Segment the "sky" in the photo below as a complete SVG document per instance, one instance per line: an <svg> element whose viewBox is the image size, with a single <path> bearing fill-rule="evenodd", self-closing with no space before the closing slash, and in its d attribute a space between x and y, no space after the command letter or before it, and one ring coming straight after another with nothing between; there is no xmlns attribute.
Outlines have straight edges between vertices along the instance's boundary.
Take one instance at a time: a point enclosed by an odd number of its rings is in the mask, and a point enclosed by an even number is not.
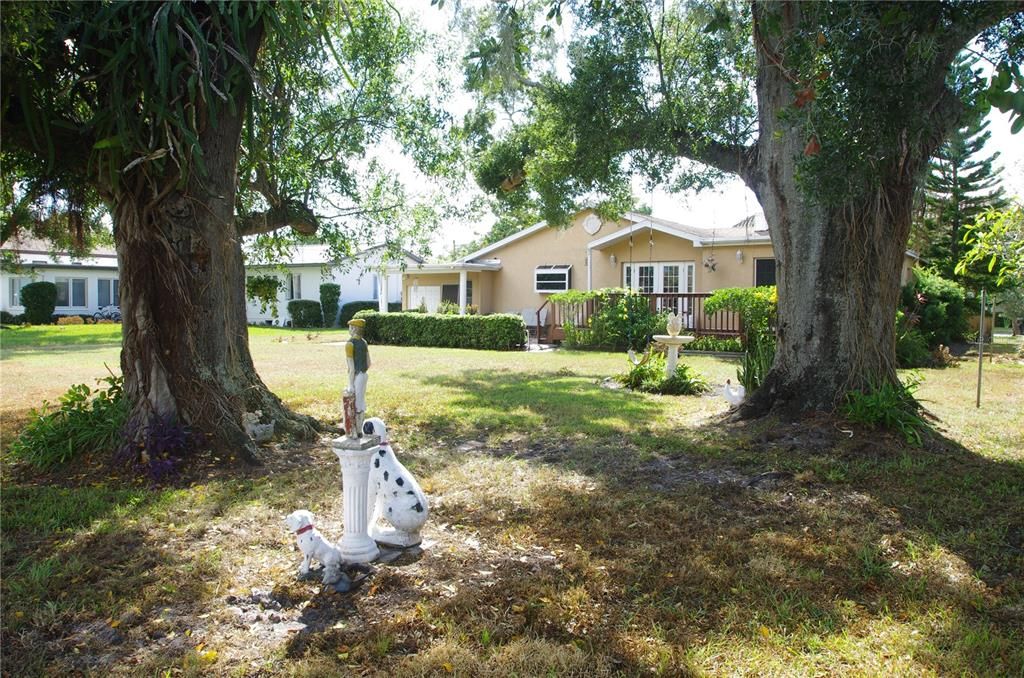
<svg viewBox="0 0 1024 678"><path fill-rule="evenodd" d="M755 197L739 178L722 181L712 189L696 192L673 193L657 188L652 192L640 181L635 182L634 191L640 203L649 205L654 215L696 227L723 228L732 225L760 209ZM1010 134L1009 116L994 109L989 115L991 138L986 148L987 153L1000 151L996 164L1003 167L1003 185L1007 194L1024 201L1024 133ZM453 13L458 11L458 2L448 2L441 10L422 0L394 0L393 5L406 17L414 17L422 29L428 32L431 42L446 47L454 54L460 54L464 47L459 42L459 33L452 24ZM444 252L450 252L454 242L461 245L487 233L494 220L493 214L469 221L449 220L432 239L434 258L444 258ZM427 83L439 76L448 78L456 91L445 107L458 120L473 107L472 97L460 90L461 76L459 61L454 59L450 73L439 74L429 69L436 69L432 62L419 64L415 68L421 72L418 79ZM423 181L423 177L414 177L406 162L396 155L388 163L408 181ZM556 40L568 40L571 27L567 21L560 27L556 27ZM464 203L480 193L475 186L469 186L462 197Z"/></svg>

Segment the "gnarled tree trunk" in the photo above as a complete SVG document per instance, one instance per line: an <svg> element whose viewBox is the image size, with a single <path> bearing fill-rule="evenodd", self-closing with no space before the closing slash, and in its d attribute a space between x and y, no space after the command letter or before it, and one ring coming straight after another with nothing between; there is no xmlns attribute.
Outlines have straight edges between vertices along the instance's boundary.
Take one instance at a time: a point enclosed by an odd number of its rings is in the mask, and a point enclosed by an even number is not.
<svg viewBox="0 0 1024 678"><path fill-rule="evenodd" d="M110 192L120 272L120 293L123 321L123 345L121 359L125 393L131 408L129 424L142 434L154 415L185 424L206 437L210 447L256 463L255 446L242 427L242 413L259 409L275 420L278 429L309 438L317 427L314 419L293 414L268 390L254 369L248 345L243 259L235 215L235 198L242 117L246 101L239 101L234 115L223 109L216 125L207 125L200 137L205 173L192 172L184 186L176 187L173 165L162 179L165 186L173 187L154 199L152 184L137 175Z"/></svg>
<svg viewBox="0 0 1024 678"><path fill-rule="evenodd" d="M785 38L807 28L801 25L801 3L782 3L781 30L769 36L758 35L758 72L759 138L755 164L743 175L765 212L777 263L776 275L779 301L775 363L761 388L753 394L741 410L740 416L758 416L770 411L792 414L814 410L832 411L850 390L863 390L884 382L897 383L895 351L895 315L899 299L901 270L910 229L915 186L929 158L955 123L962 106L944 86L944 71L939 67L917 107L934 123L927 137L908 140L905 129L895 136L903 139L897 148L879 148L876 180L872 186L848 194L839 202L811 194L798 181L797 165L805 153L814 153L817 140L813 128L778 113L793 106L795 87L779 58Z"/></svg>

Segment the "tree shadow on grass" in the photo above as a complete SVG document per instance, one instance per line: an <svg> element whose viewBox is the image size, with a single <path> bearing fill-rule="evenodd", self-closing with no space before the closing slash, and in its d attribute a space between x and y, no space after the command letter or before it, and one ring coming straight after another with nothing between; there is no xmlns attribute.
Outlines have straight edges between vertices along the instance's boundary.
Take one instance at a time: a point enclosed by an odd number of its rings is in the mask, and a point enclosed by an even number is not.
<svg viewBox="0 0 1024 678"><path fill-rule="evenodd" d="M618 434L629 428L644 429L647 422L660 413L660 407L651 401L621 389L602 388L596 383L600 376L537 372L531 373L477 369L464 371L458 376L442 376L421 378L422 383L458 392L445 411L424 417L428 424L442 431L461 432L471 427L475 429L538 432L542 430L568 435L581 434L599 436Z"/></svg>

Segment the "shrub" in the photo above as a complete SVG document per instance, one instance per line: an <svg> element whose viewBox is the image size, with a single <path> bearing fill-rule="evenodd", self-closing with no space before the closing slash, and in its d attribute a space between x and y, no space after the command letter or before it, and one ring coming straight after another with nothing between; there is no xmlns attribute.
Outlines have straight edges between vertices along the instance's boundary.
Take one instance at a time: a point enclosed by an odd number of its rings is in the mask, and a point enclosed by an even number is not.
<svg viewBox="0 0 1024 678"><path fill-rule="evenodd" d="M20 295L21 304L25 309L25 321L32 324L51 324L57 298L57 289L55 284L51 282L40 281L26 285L21 288Z"/></svg>
<svg viewBox="0 0 1024 678"><path fill-rule="evenodd" d="M704 313L711 314L720 311L731 311L739 314L742 321L743 332L741 338L744 353L741 364L737 371L737 378L749 394L761 386L774 361L775 351L775 340L774 329L777 316L777 289L773 285L753 288L725 288L715 291L705 302Z"/></svg>
<svg viewBox="0 0 1024 678"><path fill-rule="evenodd" d="M842 413L850 421L874 427L883 427L899 431L907 442L919 446L921 442L921 430L927 425L920 413L920 408L913 395L920 383L920 378L912 374L905 383L893 383L888 381L870 384L866 390L848 392Z"/></svg>
<svg viewBox="0 0 1024 678"><path fill-rule="evenodd" d="M258 302L260 306L260 312L265 313L269 309L273 318L278 318L278 312L277 301L284 282L275 275L256 275L246 277L246 295L248 299Z"/></svg>
<svg viewBox="0 0 1024 678"><path fill-rule="evenodd" d="M385 314L363 310L355 316L366 320L365 337L369 343L439 347L509 350L523 347L527 328L519 315L503 314L466 316L398 312Z"/></svg>
<svg viewBox="0 0 1024 678"><path fill-rule="evenodd" d="M86 324L82 317L75 315L70 316L62 316L58 317L56 324L59 326L74 325L81 325Z"/></svg>
<svg viewBox="0 0 1024 678"><path fill-rule="evenodd" d="M764 340L774 341L774 328L777 316L777 289L772 285L753 288L723 288L712 293L705 303L704 312L709 315L722 311L731 311L740 315L743 331L741 338L743 346Z"/></svg>
<svg viewBox="0 0 1024 678"><path fill-rule="evenodd" d="M439 305L437 313L444 315L455 315L459 314L459 305L454 302L446 300L442 300Z"/></svg>
<svg viewBox="0 0 1024 678"><path fill-rule="evenodd" d="M10 446L10 454L41 468L62 464L84 453L113 451L125 420L127 411L122 391L123 378L112 375L97 381L108 386L93 391L85 384L73 385L59 400L60 406L51 412L49 403L45 402L40 410L32 410L30 422Z"/></svg>
<svg viewBox="0 0 1024 678"><path fill-rule="evenodd" d="M25 318L24 314L20 314L16 315L12 314L7 311L0 311L0 324L16 325L25 322Z"/></svg>
<svg viewBox="0 0 1024 678"><path fill-rule="evenodd" d="M340 290L340 285L333 283L324 283L320 285L320 302L324 318L324 325L327 327L333 327L338 317L339 310Z"/></svg>
<svg viewBox="0 0 1024 678"><path fill-rule="evenodd" d="M708 335L704 335L696 338L683 347L685 350L717 352L734 352L739 353L743 351L741 339L734 337L726 337L722 338Z"/></svg>
<svg viewBox="0 0 1024 678"><path fill-rule="evenodd" d="M751 393L762 385L774 362L776 346L774 339L762 337L759 341L749 344L742 357L740 365L737 369L737 379L744 387L747 393Z"/></svg>
<svg viewBox="0 0 1024 678"><path fill-rule="evenodd" d="M321 327L323 323L323 318L320 303L313 300L300 300L290 300L287 308L292 320L292 326L301 328L316 327Z"/></svg>
<svg viewBox="0 0 1024 678"><path fill-rule="evenodd" d="M358 312L366 310L371 311L377 311L379 307L378 301L369 300L348 302L342 306L339 318L339 324L346 327L348 323ZM390 302L388 305L388 312L402 312L401 302ZM422 312L426 312L425 307Z"/></svg>
<svg viewBox="0 0 1024 678"><path fill-rule="evenodd" d="M902 301L905 312L916 322L916 326L926 340L929 349L933 349L939 345L964 340L968 331L968 313L965 302L965 291L958 283L942 278L935 270L916 268L914 272L914 280L902 289Z"/></svg>
<svg viewBox="0 0 1024 678"><path fill-rule="evenodd" d="M615 378L627 388L638 391L668 395L699 395L710 391L710 386L706 379L685 363L679 362L672 376L666 378L664 374L666 363L665 356L655 353L638 365L631 365L629 371Z"/></svg>
<svg viewBox="0 0 1024 678"><path fill-rule="evenodd" d="M566 337L563 343L570 347L583 348L600 348L612 350L644 350L650 342L652 335L665 332L667 312L657 313L651 310L648 298L632 290L621 288L605 288L592 291L571 290L551 295L550 300L561 307L563 316L568 317L574 315L578 306L592 303L595 307L585 328L575 328L570 325L565 326Z"/></svg>

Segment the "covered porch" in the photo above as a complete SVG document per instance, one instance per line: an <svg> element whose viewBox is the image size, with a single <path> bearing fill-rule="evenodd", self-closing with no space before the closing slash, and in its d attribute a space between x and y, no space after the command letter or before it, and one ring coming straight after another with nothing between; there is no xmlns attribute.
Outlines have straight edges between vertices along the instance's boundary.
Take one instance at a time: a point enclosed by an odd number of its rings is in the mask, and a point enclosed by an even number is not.
<svg viewBox="0 0 1024 678"><path fill-rule="evenodd" d="M430 313L437 312L444 302L455 304L460 315L474 312L484 314L493 312L491 298L495 273L501 270L501 263L496 261L470 263L456 262L417 265L404 268L394 266L388 267L388 273L401 273L403 311L422 309Z"/></svg>

